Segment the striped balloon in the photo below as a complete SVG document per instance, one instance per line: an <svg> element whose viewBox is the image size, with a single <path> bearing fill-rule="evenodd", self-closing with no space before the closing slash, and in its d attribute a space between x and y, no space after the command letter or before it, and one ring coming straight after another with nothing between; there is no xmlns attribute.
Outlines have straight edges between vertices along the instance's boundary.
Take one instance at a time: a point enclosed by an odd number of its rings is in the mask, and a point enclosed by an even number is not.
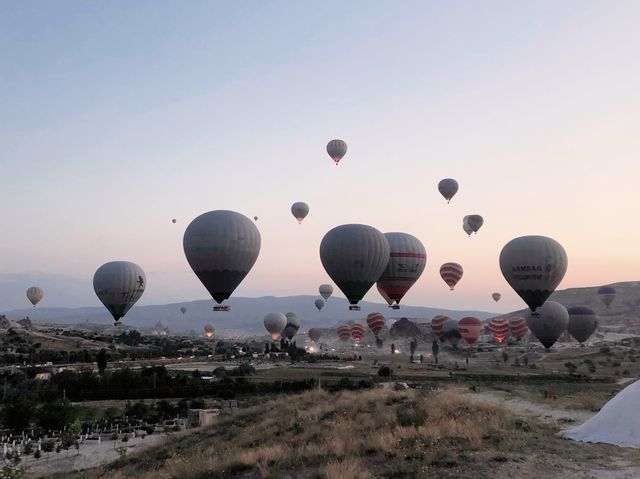
<svg viewBox="0 0 640 479"><path fill-rule="evenodd" d="M353 323L350 327L350 334L353 338L356 345L358 345L360 342L365 333L365 326L359 323Z"/></svg>
<svg viewBox="0 0 640 479"><path fill-rule="evenodd" d="M326 148L329 155L337 166L340 161L345 155L347 151L347 144L343 140L335 139L328 143Z"/></svg>
<svg viewBox="0 0 640 479"><path fill-rule="evenodd" d="M340 340L344 342L348 341L351 337L350 326L345 324L341 324L336 327L336 332Z"/></svg>
<svg viewBox="0 0 640 479"><path fill-rule="evenodd" d="M481 334L484 328L482 322L478 318L474 317L463 317L458 323L458 329L462 337L469 344L475 343Z"/></svg>
<svg viewBox="0 0 640 479"><path fill-rule="evenodd" d="M367 323L373 334L377 337L384 327L386 323L386 318L380 313L375 312L368 314L366 319Z"/></svg>
<svg viewBox="0 0 640 479"><path fill-rule="evenodd" d="M431 323L431 328L434 335L439 338L443 338L442 325L448 320L452 318L444 315L437 315L432 318Z"/></svg>
<svg viewBox="0 0 640 479"><path fill-rule="evenodd" d="M379 281L376 285L378 291L383 298L387 303L390 307L392 305L394 301L391 299L383 289L382 290Z"/></svg>
<svg viewBox="0 0 640 479"><path fill-rule="evenodd" d="M43 291L40 287L34 286L27 288L26 295L27 297L34 307L35 308L37 304L37 303L41 301L44 295Z"/></svg>
<svg viewBox="0 0 640 479"><path fill-rule="evenodd" d="M509 320L505 319L494 318L489 321L489 329L493 335L496 340L501 344L508 335L510 329Z"/></svg>
<svg viewBox="0 0 640 479"><path fill-rule="evenodd" d="M442 278L445 282L450 288L450 290L454 290L455 285L459 282L463 275L463 269L461 265L457 263L450 262L443 264L440 268L440 274Z"/></svg>
<svg viewBox="0 0 640 479"><path fill-rule="evenodd" d="M407 292L419 278L425 269L427 257L424 245L415 237L405 233L393 232L384 234L389 244L390 250L390 254L386 268L377 283L378 289L382 289L390 299L398 304Z"/></svg>
<svg viewBox="0 0 640 479"><path fill-rule="evenodd" d="M317 343L319 340L322 334L320 329L316 328L312 328L308 331L308 335L311 340Z"/></svg>
<svg viewBox="0 0 640 479"><path fill-rule="evenodd" d="M528 332L528 327L525 318L513 318L509 320L509 328L512 336L518 341L522 340Z"/></svg>

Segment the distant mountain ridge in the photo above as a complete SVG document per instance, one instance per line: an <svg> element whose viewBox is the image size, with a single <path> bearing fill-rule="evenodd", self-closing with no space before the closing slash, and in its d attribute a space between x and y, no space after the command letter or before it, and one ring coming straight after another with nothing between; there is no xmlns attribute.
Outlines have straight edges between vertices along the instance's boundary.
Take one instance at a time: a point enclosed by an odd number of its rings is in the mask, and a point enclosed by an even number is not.
<svg viewBox="0 0 640 479"><path fill-rule="evenodd" d="M352 312L348 310L349 302L343 298L331 297L319 313L314 304L317 296L306 295L285 297L233 298L230 302L231 312L212 312L213 300L206 300L178 303L134 307L124 318L124 323L132 327L151 328L159 321L174 332L200 331L205 324L210 323L220 332L226 332L240 335L259 334L264 333L263 318L269 312L276 311L285 312L294 311L300 319L303 330L313 327L328 328L343 320L363 320L370 312L381 312L389 319L405 317L414 318L424 318L425 323L438 314L444 314L456 319L471 315L483 319L495 316L495 313L480 311L459 311L425 307L403 306L398 310L389 309L386 304L367 302L360 302L361 312ZM64 308L56 308L38 307L12 310L4 313L9 319L14 320L29 316L32 320L57 324L69 324L87 321L94 323L112 324L112 319L104 307ZM183 315L179 310L184 306L188 311Z"/></svg>

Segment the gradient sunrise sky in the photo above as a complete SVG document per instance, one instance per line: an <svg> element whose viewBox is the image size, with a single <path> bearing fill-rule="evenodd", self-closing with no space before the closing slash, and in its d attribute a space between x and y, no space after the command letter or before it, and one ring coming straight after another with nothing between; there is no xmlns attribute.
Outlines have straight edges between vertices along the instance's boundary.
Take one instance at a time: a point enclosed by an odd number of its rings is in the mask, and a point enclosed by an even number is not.
<svg viewBox="0 0 640 479"><path fill-rule="evenodd" d="M549 235L563 244L569 255L569 270L560 288L640 279L640 227L637 221L640 137L640 1L524 1L151 1L93 2L0 1L0 162L2 174L2 233L0 237L0 290L0 310L27 306L22 290L36 283L48 291L42 306L100 305L90 285L94 270L106 261L120 259L138 262L147 273L148 287L140 305L208 298L183 256L182 235L191 218L211 209L232 209L258 219L263 249L253 270L234 295L239 296L316 294L318 284L327 281L317 250L324 233L340 223L366 223L384 231L406 231L423 240L429 257L425 274L404 299L405 304L507 311L525 306L501 277L497 259L502 246L513 237L529 234ZM461 262L466 274L452 294L437 273L445 261ZM326 154L325 145L332 138L344 138L350 151L337 168ZM462 188L449 206L435 188L444 177L456 177ZM475 213L486 218L480 233L469 238L461 229L462 216ZM312 211L301 226L288 211L294 201L307 201ZM490 300L493 290L504 294L499 305ZM374 287L365 299L381 301Z"/></svg>

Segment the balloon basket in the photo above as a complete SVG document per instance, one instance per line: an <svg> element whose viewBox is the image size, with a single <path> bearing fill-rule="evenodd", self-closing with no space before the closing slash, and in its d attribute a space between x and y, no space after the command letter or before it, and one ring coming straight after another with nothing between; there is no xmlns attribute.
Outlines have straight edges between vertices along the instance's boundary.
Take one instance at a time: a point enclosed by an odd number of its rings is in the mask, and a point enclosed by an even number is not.
<svg viewBox="0 0 640 479"><path fill-rule="evenodd" d="M394 310L399 310L400 308L400 306L396 304L395 305L391 305L390 308Z"/></svg>
<svg viewBox="0 0 640 479"><path fill-rule="evenodd" d="M213 307L213 311L223 311L227 312L230 311L230 306L228 305L219 305Z"/></svg>
<svg viewBox="0 0 640 479"><path fill-rule="evenodd" d="M360 306L354 305L350 305L349 308L350 311L359 311L361 310Z"/></svg>

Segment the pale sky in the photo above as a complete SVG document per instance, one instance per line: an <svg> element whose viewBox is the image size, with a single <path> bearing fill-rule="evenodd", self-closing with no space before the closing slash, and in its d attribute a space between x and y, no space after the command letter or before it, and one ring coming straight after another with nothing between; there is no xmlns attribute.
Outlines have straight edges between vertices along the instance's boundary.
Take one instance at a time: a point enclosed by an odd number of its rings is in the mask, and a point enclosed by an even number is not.
<svg viewBox="0 0 640 479"><path fill-rule="evenodd" d="M402 302L413 305L507 311L525 306L499 273L498 254L508 240L526 234L550 235L566 248L570 264L561 288L640 279L640 227L637 220L640 137L640 1L239 1L0 1L0 163L2 175L2 233L0 237L0 310L28 306L23 291L34 283L46 289L42 306L99 306L90 282L96 268L110 259L135 261L147 272L148 288L139 305L208 298L183 256L182 235L190 220L208 210L230 209L258 219L263 248L254 269L236 291L235 296L316 294L318 284L329 281L319 261L318 247L325 232L343 223L365 223L384 231L404 231L420 238L428 251L427 270ZM437 270L447 260L461 262L466 272L454 293L449 292ZM334 137L346 140L350 151L337 168L327 155L324 145ZM461 189L450 205L437 193L437 182L446 176L458 179ZM486 224L471 239L461 230L462 216L475 213L483 215ZM288 210L294 201L307 201L312 211L300 227ZM497 306L489 295L495 290L504 295ZM365 299L381 301L374 286Z"/></svg>

